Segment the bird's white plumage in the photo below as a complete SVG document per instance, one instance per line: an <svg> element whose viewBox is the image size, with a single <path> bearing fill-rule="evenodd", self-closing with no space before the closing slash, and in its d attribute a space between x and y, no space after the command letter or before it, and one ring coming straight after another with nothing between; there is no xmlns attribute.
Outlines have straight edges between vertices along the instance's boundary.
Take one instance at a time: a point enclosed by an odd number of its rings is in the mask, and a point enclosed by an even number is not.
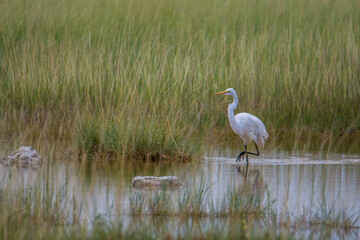
<svg viewBox="0 0 360 240"><path fill-rule="evenodd" d="M235 101L229 105L228 110L228 114L229 120L231 127L235 133L241 137L245 145L247 145L253 141L257 144L263 147L266 139L268 138L268 134L265 127L263 123L260 119L253 115L245 112L234 115L234 110L238 104L238 100L237 95L234 89L230 88L222 92L218 93L219 94L231 95Z"/></svg>
<svg viewBox="0 0 360 240"><path fill-rule="evenodd" d="M262 147L264 146L265 141L268 137L265 126L264 125L260 119L253 115L248 113L240 113L235 116L236 125L235 123L231 125L234 132L240 136L244 142L245 145L249 144L251 141L255 141L254 142Z"/></svg>

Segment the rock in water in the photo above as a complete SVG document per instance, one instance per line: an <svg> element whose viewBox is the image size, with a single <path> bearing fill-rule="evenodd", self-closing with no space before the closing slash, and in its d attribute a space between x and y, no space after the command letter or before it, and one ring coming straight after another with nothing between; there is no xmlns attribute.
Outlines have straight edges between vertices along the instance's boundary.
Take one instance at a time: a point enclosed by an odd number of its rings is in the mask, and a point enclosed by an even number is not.
<svg viewBox="0 0 360 240"><path fill-rule="evenodd" d="M166 187L175 188L179 187L182 183L180 182L176 176L165 176L161 177L147 176L137 176L132 179L132 186L136 188L155 187Z"/></svg>
<svg viewBox="0 0 360 240"><path fill-rule="evenodd" d="M32 165L40 165L42 162L41 158L42 159L41 155L39 155L37 151L30 146L22 146L7 157L3 158L2 163L5 165L11 165L16 163L23 166Z"/></svg>

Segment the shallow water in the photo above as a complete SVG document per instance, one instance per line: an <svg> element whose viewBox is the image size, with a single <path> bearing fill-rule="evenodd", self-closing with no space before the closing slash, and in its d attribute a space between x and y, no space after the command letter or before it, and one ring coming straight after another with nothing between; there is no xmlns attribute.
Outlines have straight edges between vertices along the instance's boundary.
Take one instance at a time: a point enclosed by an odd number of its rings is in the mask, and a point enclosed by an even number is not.
<svg viewBox="0 0 360 240"><path fill-rule="evenodd" d="M82 203L82 219L89 221L97 216L102 215L111 220L117 216L127 225L131 221L129 215L129 196L133 193L142 191L131 188L131 179L136 176L154 175L156 176L175 175L183 182L183 186L173 192L180 195L188 188L198 188L202 183L209 188L206 197L207 201L217 204L223 200L225 194L232 189L246 190L254 192L263 192L268 191L270 200L275 200L273 207L277 214L280 221L289 217L294 220L307 212L320 212L327 208L346 213L354 217L360 217L360 155L352 154L336 153L326 154L280 151L264 154L259 157L250 156L250 163L247 169L245 163L235 164L235 158L238 153L238 149L213 149L204 157L193 163L181 164L134 164L130 163L116 164L97 163L92 165L86 164L81 164L76 161L53 161L49 160L39 169L29 169L0 166L0 186L3 188L7 186L14 188L25 186L31 186L39 181L46 181L58 188L64 187L71 190L77 200ZM172 223L164 220L164 225L158 224L156 228L164 228L173 232L186 231L184 224ZM331 233L332 238L360 238L360 230L356 228L346 233ZM226 223L219 221L218 223L205 220L197 224L200 231L208 228L219 227ZM314 236L313 230L304 232L309 236Z"/></svg>

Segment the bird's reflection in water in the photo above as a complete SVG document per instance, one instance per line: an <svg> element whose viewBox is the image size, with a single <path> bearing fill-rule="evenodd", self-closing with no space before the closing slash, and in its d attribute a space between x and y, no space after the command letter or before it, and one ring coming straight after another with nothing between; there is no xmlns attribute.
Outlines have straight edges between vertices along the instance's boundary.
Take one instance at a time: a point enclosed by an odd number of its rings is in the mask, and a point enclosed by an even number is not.
<svg viewBox="0 0 360 240"><path fill-rule="evenodd" d="M255 169L250 169L249 163L244 165L236 165L236 168L238 172L243 178L243 180L241 186L241 190L250 193L263 193L265 190L265 186L262 175L261 175L259 170L254 168Z"/></svg>

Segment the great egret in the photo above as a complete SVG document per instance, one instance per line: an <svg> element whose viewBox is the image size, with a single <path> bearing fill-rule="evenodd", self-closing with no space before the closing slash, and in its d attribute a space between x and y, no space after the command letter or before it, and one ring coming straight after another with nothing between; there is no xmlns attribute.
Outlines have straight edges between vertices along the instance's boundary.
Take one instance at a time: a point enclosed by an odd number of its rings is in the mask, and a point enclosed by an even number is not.
<svg viewBox="0 0 360 240"><path fill-rule="evenodd" d="M231 128L235 133L241 137L244 143L245 147L245 151L241 152L237 158L235 162L241 161L241 157L245 156L248 164L248 154L253 154L251 155L259 156L260 154L258 149L257 144L263 147L266 139L268 138L268 134L265 127L263 123L260 119L253 115L245 112L234 115L234 110L238 104L238 98L236 92L233 88L229 88L224 91L216 93L216 95L229 95L233 97L233 103L228 105L228 116ZM258 153L252 153L247 151L247 145L252 142L254 142L257 152Z"/></svg>

